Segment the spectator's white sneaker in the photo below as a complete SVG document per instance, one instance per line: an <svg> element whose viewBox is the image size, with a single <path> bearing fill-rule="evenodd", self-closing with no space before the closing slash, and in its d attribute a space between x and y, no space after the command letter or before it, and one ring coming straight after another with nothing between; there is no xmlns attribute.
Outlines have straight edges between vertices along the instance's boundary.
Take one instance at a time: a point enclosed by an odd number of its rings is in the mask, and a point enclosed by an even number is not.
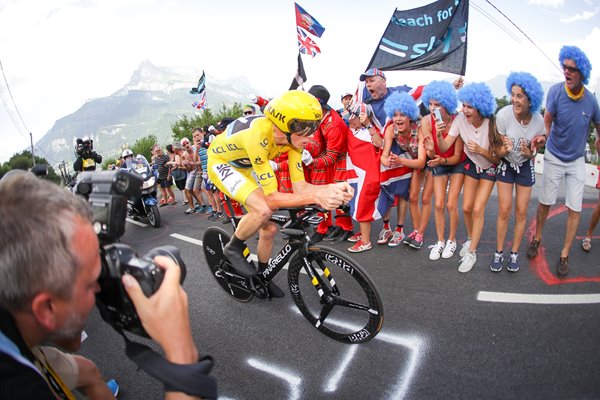
<svg viewBox="0 0 600 400"><path fill-rule="evenodd" d="M400 231L394 230L391 238L388 243L389 248L390 247L395 247L402 243L403 238L404 240L404 235L403 231Z"/></svg>
<svg viewBox="0 0 600 400"><path fill-rule="evenodd" d="M433 261L439 260L444 249L444 242L442 241L437 241L432 247L429 255L429 259Z"/></svg>
<svg viewBox="0 0 600 400"><path fill-rule="evenodd" d="M393 234L392 230L391 229L387 229L383 228L380 232L379 231L377 244L380 245L387 244L391 238Z"/></svg>
<svg viewBox="0 0 600 400"><path fill-rule="evenodd" d="M460 251L459 255L462 257L464 257L464 256L469 250L471 242L471 240L469 237L463 244Z"/></svg>
<svg viewBox="0 0 600 400"><path fill-rule="evenodd" d="M467 251L461 261L461 263L458 269L458 272L465 273L469 272L473 267L476 262L476 254L473 252Z"/></svg>
<svg viewBox="0 0 600 400"><path fill-rule="evenodd" d="M457 246L456 242L449 239L448 239L442 253L441 258L446 259L451 258L454 254L456 250Z"/></svg>

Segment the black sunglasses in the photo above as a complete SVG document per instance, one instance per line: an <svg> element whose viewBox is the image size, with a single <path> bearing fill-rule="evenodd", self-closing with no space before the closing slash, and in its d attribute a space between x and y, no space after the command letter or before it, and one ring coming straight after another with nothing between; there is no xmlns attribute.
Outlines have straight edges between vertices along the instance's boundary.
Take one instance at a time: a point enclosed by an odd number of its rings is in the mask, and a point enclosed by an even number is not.
<svg viewBox="0 0 600 400"><path fill-rule="evenodd" d="M254 113L251 111L244 111L243 114L246 115L251 115Z"/></svg>
<svg viewBox="0 0 600 400"><path fill-rule="evenodd" d="M580 72L580 70L578 68L570 66L564 64L562 65L563 71L566 70L570 73L573 73Z"/></svg>

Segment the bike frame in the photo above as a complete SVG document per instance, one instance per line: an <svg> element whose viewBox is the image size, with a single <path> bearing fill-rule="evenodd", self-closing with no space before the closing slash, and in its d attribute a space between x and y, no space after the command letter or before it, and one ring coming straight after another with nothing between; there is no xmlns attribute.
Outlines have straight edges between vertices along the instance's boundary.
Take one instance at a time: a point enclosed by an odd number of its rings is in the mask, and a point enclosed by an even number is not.
<svg viewBox="0 0 600 400"><path fill-rule="evenodd" d="M272 215L270 221L275 223L281 227L281 233L289 236L289 240L287 240L277 254L269 260L266 267L259 270L258 274L266 281L272 280L274 276L278 274L288 262L294 253L298 250L303 257L308 253L308 248L310 239L303 228L306 225L320 222L320 218L315 219L314 213L310 212L306 215L298 217L296 213L290 212L290 216L280 215ZM230 214L229 220L235 230L241 217L236 216L229 196L224 198ZM311 270L309 273L311 280L315 273ZM295 209L285 209L291 211ZM304 208L298 210L306 210Z"/></svg>

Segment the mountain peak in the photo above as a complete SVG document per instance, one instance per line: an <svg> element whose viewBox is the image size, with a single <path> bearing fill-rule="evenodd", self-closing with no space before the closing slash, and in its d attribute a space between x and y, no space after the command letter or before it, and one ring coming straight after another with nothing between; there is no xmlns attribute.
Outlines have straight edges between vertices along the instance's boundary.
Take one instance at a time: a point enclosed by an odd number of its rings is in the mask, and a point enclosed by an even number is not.
<svg viewBox="0 0 600 400"><path fill-rule="evenodd" d="M154 65L151 61L146 59L140 63L138 67L133 73L128 83L113 95L125 95L132 90L159 91L169 93L174 90L191 87L195 83L195 79L192 74L183 72L175 73L173 69L168 67L162 67Z"/></svg>

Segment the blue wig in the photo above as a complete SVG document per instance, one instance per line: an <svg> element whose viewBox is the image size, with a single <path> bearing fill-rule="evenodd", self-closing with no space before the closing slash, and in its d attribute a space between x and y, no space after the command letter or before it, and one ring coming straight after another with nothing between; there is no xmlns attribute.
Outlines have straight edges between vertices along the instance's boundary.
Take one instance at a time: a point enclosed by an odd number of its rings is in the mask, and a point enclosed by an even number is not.
<svg viewBox="0 0 600 400"><path fill-rule="evenodd" d="M582 80L583 84L587 85L588 84L591 71L592 67L590 62L586 55L578 47L574 46L563 46L559 53L559 60L562 66L565 59L570 59L574 61L577 67L580 71L583 78Z"/></svg>
<svg viewBox="0 0 600 400"><path fill-rule="evenodd" d="M405 115L409 117L413 122L418 120L419 112L415 102L412 96L405 92L394 92L384 101L384 110L386 114L391 119L396 112L400 112Z"/></svg>
<svg viewBox="0 0 600 400"><path fill-rule="evenodd" d="M512 88L514 85L519 86L528 97L530 104L530 111L534 113L539 111L543 99L544 93L541 85L535 77L529 73L525 72L511 72L507 78L506 83L506 88L509 95L511 94Z"/></svg>
<svg viewBox="0 0 600 400"><path fill-rule="evenodd" d="M491 90L485 83L472 83L465 86L458 92L458 97L461 102L466 103L477 109L484 118L492 116L496 108L496 102Z"/></svg>
<svg viewBox="0 0 600 400"><path fill-rule="evenodd" d="M431 81L424 89L422 93L422 100L424 105L428 108L430 100L437 100L446 110L450 114L455 114L458 106L458 101L456 91L451 83L446 81Z"/></svg>

